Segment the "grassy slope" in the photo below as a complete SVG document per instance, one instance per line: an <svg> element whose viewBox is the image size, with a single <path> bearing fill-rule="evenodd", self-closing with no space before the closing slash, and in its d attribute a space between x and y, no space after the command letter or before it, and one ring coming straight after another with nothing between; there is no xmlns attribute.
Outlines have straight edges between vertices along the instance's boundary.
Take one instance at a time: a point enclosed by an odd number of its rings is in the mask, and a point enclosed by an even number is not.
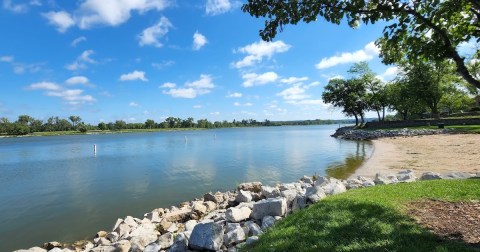
<svg viewBox="0 0 480 252"><path fill-rule="evenodd" d="M480 133L480 125L456 125L450 126L448 125L444 127L447 129L453 129L461 133ZM405 128L412 129L438 129L438 126L418 126L414 127L407 127ZM401 127L399 128L368 128L365 130L372 130L370 131L377 130L391 130L402 129L406 127Z"/></svg>
<svg viewBox="0 0 480 252"><path fill-rule="evenodd" d="M262 236L254 248L246 248L247 251L472 251L473 249L461 243L443 240L418 225L409 217L405 213L406 203L423 199L436 199L452 201L473 200L480 200L480 179L471 179L469 180L449 180L423 181L414 183L380 186L349 191L346 193L330 197L304 210L291 214Z"/></svg>

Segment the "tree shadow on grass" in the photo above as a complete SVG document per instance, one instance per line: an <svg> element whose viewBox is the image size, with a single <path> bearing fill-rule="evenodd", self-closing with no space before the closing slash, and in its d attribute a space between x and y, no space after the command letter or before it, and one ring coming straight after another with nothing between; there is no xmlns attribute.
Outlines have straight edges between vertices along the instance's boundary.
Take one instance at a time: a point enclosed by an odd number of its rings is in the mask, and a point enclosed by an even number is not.
<svg viewBox="0 0 480 252"><path fill-rule="evenodd" d="M431 233L427 230L419 226L409 217L400 213L395 209L368 202L357 202L350 200L330 199L318 203L312 206L306 211L301 211L293 214L278 223L275 228L263 235L254 248L246 248L247 251L479 251L463 243L443 239Z"/></svg>

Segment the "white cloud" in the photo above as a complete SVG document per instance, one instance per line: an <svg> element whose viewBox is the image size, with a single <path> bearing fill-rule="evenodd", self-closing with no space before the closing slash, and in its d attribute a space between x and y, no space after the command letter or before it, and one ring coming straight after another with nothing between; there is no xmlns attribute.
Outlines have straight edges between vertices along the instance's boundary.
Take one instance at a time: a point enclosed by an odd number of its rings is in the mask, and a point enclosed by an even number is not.
<svg viewBox="0 0 480 252"><path fill-rule="evenodd" d="M304 81L306 81L310 78L306 77L288 77L290 78L285 78L280 80L281 83L291 84L302 83Z"/></svg>
<svg viewBox="0 0 480 252"><path fill-rule="evenodd" d="M305 90L302 86L298 85L295 85L295 86L288 88L279 93L275 94L278 96L282 96L284 100L300 100L305 99L310 97L309 95L305 94Z"/></svg>
<svg viewBox="0 0 480 252"><path fill-rule="evenodd" d="M168 32L169 28L173 26L172 25L169 20L165 17L161 17L158 23L145 29L139 36L138 34L139 44L140 46L151 45L157 47L162 47L163 45L160 41L160 39L164 37Z"/></svg>
<svg viewBox="0 0 480 252"><path fill-rule="evenodd" d="M12 0L3 0L3 8L9 11L16 13L22 13L27 11L28 7L26 4L14 4L13 5Z"/></svg>
<svg viewBox="0 0 480 252"><path fill-rule="evenodd" d="M68 85L87 85L89 83L89 79L87 77L81 76L75 76L66 80L65 83Z"/></svg>
<svg viewBox="0 0 480 252"><path fill-rule="evenodd" d="M134 107L138 107L139 105L139 104L135 102L131 102L130 101L129 106Z"/></svg>
<svg viewBox="0 0 480 252"><path fill-rule="evenodd" d="M241 76L244 81L242 85L244 87L251 87L255 86L264 85L275 81L278 79L278 75L274 72L265 72L267 73L259 74L261 75L254 73L248 73Z"/></svg>
<svg viewBox="0 0 480 252"><path fill-rule="evenodd" d="M396 66L392 66L394 67L388 67L383 74L376 76L378 78L383 81L391 79L397 75L399 71L399 68Z"/></svg>
<svg viewBox="0 0 480 252"><path fill-rule="evenodd" d="M253 104L248 102L246 103L233 102L235 103L232 105L237 106L253 106Z"/></svg>
<svg viewBox="0 0 480 252"><path fill-rule="evenodd" d="M43 13L42 16L48 20L48 23L56 27L57 31L61 32L62 33L66 32L67 29L75 25L75 22L70 14L64 11L57 11L59 12L49 11L51 12Z"/></svg>
<svg viewBox="0 0 480 252"><path fill-rule="evenodd" d="M6 62L10 63L13 62L14 58L13 56L1 56L0 58L0 62Z"/></svg>
<svg viewBox="0 0 480 252"><path fill-rule="evenodd" d="M212 115L216 116L220 115L220 112L216 111L218 112L211 112L210 115Z"/></svg>
<svg viewBox="0 0 480 252"><path fill-rule="evenodd" d="M207 15L216 15L225 13L232 9L236 4L237 3L233 3L229 0L207 0L206 6L205 10Z"/></svg>
<svg viewBox="0 0 480 252"><path fill-rule="evenodd" d="M231 93L229 92L227 96L225 97L230 98L239 98L243 96L242 93L237 92Z"/></svg>
<svg viewBox="0 0 480 252"><path fill-rule="evenodd" d="M158 88L175 88L176 86L176 84L175 83L167 82L163 84Z"/></svg>
<svg viewBox="0 0 480 252"><path fill-rule="evenodd" d="M193 47L192 45L193 50L200 50L204 45L208 43L208 42L205 36L201 34L197 31L196 31L193 36Z"/></svg>
<svg viewBox="0 0 480 252"><path fill-rule="evenodd" d="M353 63L363 61L368 61L379 55L379 49L373 42L369 42L364 48L364 49L353 52L346 52L341 54L337 56L333 56L328 58L324 58L317 64L314 66L318 69L324 69L336 66L336 65L343 64Z"/></svg>
<svg viewBox="0 0 480 252"><path fill-rule="evenodd" d="M97 62L89 56L95 53L93 50L87 50L83 52L82 53L73 63L72 63L66 66L67 69L73 71L74 71L87 68L87 63L91 64L95 64Z"/></svg>
<svg viewBox="0 0 480 252"><path fill-rule="evenodd" d="M280 40L272 42L259 41L238 49L236 52L247 54L243 59L237 62L233 63L234 68L240 68L252 66L258 63L262 62L263 58L267 58L270 59L273 55L277 53L281 53L285 52L289 50L291 46L287 44Z"/></svg>
<svg viewBox="0 0 480 252"><path fill-rule="evenodd" d="M25 89L30 90L45 90L56 91L61 89L61 86L58 85L52 82L37 82L39 83L34 83L30 85Z"/></svg>
<svg viewBox="0 0 480 252"><path fill-rule="evenodd" d="M175 61L169 60L168 61L164 61L160 62L159 63L155 62L151 64L152 66L153 67L158 69L161 70L167 67L171 66L175 64Z"/></svg>
<svg viewBox="0 0 480 252"><path fill-rule="evenodd" d="M131 12L136 11L141 14L151 10L161 11L168 7L170 1L166 0L85 0L75 13L75 18L79 27L85 29L98 25L117 26L127 21L131 17Z"/></svg>
<svg viewBox="0 0 480 252"><path fill-rule="evenodd" d="M211 75L201 74L200 79L192 82L186 82L183 88L177 88L173 87L163 91L164 94L167 94L175 98L186 98L191 99L204 94L210 93L215 86Z"/></svg>
<svg viewBox="0 0 480 252"><path fill-rule="evenodd" d="M201 105L194 105L193 108L195 109L199 109L204 107Z"/></svg>
<svg viewBox="0 0 480 252"><path fill-rule="evenodd" d="M145 82L149 80L145 77L145 72L143 71L134 70L133 72L125 74L122 74L119 79L121 80L119 81L133 81L140 80Z"/></svg>
<svg viewBox="0 0 480 252"><path fill-rule="evenodd" d="M286 101L286 103L296 105L319 105L326 108L330 106L329 105L324 103L323 102L321 99L308 99L304 100L290 100Z"/></svg>
<svg viewBox="0 0 480 252"><path fill-rule="evenodd" d="M321 85L322 84L318 81L314 81L316 82L313 82L307 85L307 87L313 87Z"/></svg>
<svg viewBox="0 0 480 252"><path fill-rule="evenodd" d="M75 39L71 42L71 46L74 47L76 47L78 44L87 40L86 37L82 36L80 37L79 37Z"/></svg>

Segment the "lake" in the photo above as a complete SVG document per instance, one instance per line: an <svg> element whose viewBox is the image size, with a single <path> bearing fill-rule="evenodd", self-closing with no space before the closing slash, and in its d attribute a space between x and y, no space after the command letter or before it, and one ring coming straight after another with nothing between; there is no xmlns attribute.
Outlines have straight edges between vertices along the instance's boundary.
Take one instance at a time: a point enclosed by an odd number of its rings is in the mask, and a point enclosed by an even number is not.
<svg viewBox="0 0 480 252"><path fill-rule="evenodd" d="M219 129L211 130L113 134L7 138L0 139L0 251L28 248L50 241L69 242L92 237L99 230L111 230L116 219L129 215L142 218L144 213L160 207L167 207L202 196L206 192L233 190L239 183L249 181L260 181L265 184L274 184L280 182L294 182L304 175L326 175L342 178L348 177L372 151L371 143L340 140L330 137L339 125L299 126ZM92 149L95 143L97 150L95 155Z"/></svg>

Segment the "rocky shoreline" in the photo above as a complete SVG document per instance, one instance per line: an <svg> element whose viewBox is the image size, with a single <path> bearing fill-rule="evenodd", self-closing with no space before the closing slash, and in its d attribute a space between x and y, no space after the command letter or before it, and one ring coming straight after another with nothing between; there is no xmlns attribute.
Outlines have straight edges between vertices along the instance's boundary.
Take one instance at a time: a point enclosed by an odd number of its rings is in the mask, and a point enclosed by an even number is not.
<svg viewBox="0 0 480 252"><path fill-rule="evenodd" d="M385 175L377 174L374 179L361 176L346 180L339 180L334 178L305 176L297 182L279 184L275 186L266 186L259 182L242 183L234 191L210 193L205 194L202 199L198 199L165 209L159 208L145 214L142 219L129 216L117 220L111 231L99 231L91 241L78 241L69 245L56 242L49 242L40 247L33 247L27 250L16 250L15 252L88 252L150 252L167 251L171 252L190 251L235 251L239 248L256 242L261 234L273 226L279 220L291 213L307 207L331 195L342 193L348 190L379 185L412 182L419 180L480 178L480 173L474 174L459 172L444 174L429 172L423 173L418 179L412 170L405 170L397 174Z"/></svg>
<svg viewBox="0 0 480 252"><path fill-rule="evenodd" d="M371 140L380 138L391 137L404 137L425 135L429 135L446 134L452 133L456 130L450 129L410 129L406 128L402 129L386 130L388 129L376 130L371 130L355 129L355 127L343 127L336 130L336 132L331 136L335 137L348 140L355 140L359 141L364 140Z"/></svg>

